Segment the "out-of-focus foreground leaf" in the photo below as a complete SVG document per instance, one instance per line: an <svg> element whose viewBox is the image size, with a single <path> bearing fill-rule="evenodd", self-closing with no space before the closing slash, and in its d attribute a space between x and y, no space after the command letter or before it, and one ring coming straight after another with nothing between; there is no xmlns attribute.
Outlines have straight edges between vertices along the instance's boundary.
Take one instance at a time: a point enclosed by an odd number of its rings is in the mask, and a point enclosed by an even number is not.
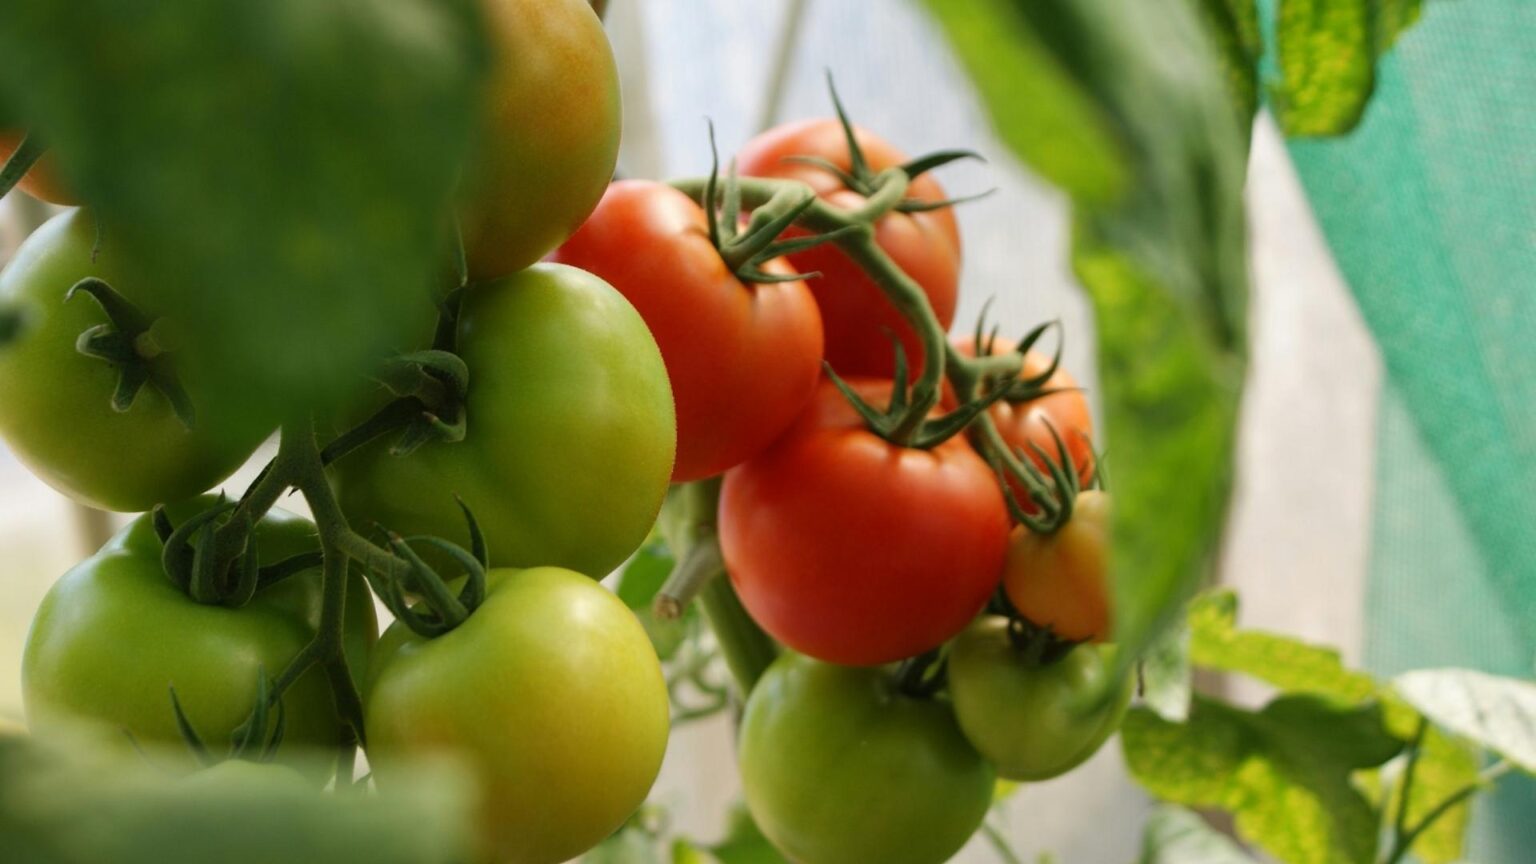
<svg viewBox="0 0 1536 864"><path fill-rule="evenodd" d="M1025 161L1056 181L1052 154L1080 146L1090 129L1108 136L1086 151L1104 163L1098 173L1126 178L1106 200L1067 185L1074 202L1074 265L1095 306L1101 379L1115 478L1114 548L1116 632L1128 664L1180 615L1183 602L1196 590L1212 563L1229 496L1236 414L1246 362L1247 258L1242 194L1247 148L1208 29L1189 0L926 0L978 87L1001 135ZM1064 123L1060 112L1036 112L1032 101L1017 97L1047 85L1059 91L1056 102L1077 106Z"/></svg>
<svg viewBox="0 0 1536 864"><path fill-rule="evenodd" d="M245 772L223 776L173 778L157 772L136 757L131 761L99 755L86 748L54 749L17 736L0 739L0 860L30 864L206 864L263 864L322 861L332 864L451 864L469 859L468 786L458 773L427 770L378 794L330 794L311 787L297 775L275 766L246 766Z"/></svg>
<svg viewBox="0 0 1536 864"><path fill-rule="evenodd" d="M103 225L173 300L185 358L243 383L252 413L262 419L334 399L382 354L403 346L432 311L429 299L441 274L454 179L476 117L481 75L487 59L474 0L267 0L258 4L239 0L77 1L0 3L0 99L48 139L69 182L101 214Z"/></svg>

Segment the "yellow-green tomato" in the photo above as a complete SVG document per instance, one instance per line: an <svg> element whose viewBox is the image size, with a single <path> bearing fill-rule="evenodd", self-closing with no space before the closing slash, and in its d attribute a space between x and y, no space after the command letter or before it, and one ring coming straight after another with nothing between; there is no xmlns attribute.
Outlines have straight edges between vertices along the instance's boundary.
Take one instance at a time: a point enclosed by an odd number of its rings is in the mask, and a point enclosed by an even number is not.
<svg viewBox="0 0 1536 864"><path fill-rule="evenodd" d="M503 279L470 287L459 318L458 349L469 370L466 438L455 443L431 442L404 456L390 456L387 436L338 461L332 476L343 508L359 531L378 524L404 535L433 535L469 547L468 531L455 494L471 508L486 538L493 567L561 566L600 578L622 563L647 537L669 485L676 445L676 429L670 385L661 355L642 318L622 295L596 276L566 265L540 264Z"/></svg>
<svg viewBox="0 0 1536 864"><path fill-rule="evenodd" d="M1009 639L1007 619L990 615L978 621L953 641L948 664L949 686L957 716L968 740L996 766L999 776L1018 781L1042 781L1065 773L1090 758L1119 727L1131 695L1131 682L1128 678L1117 692L1110 693L1116 648L1112 645L1080 644L1065 655L1046 664L1032 659Z"/></svg>
<svg viewBox="0 0 1536 864"><path fill-rule="evenodd" d="M645 799L659 771L669 734L669 699L659 661L640 622L617 597L584 575L560 568L544 567L521 570L491 570L485 602L459 627L433 639L424 639L397 622L386 631L376 653L366 713L369 759L381 788L388 789L395 769L417 759L445 756L459 759L476 777L481 795L482 843L490 859L507 864L557 864L581 854L617 830Z"/></svg>
<svg viewBox="0 0 1536 864"><path fill-rule="evenodd" d="M117 412L111 405L120 370L103 360L81 354L75 345L83 331L109 322L101 307L84 293L64 300L71 287L86 277L100 278L151 318L169 312L155 286L138 277L109 231L98 237L95 219L83 210L62 213L38 229L23 244L0 276L0 305L20 307L24 317L19 336L0 350L0 436L33 472L52 487L82 503L104 509L133 512L147 510L157 503L181 500L209 489L242 464L271 429L253 425L238 400L242 398L238 382L208 380L199 369L176 365L174 351L156 363L170 362L192 402L197 417L191 430L178 419L169 402L154 386L144 386L127 412Z"/></svg>
<svg viewBox="0 0 1536 864"><path fill-rule="evenodd" d="M247 605L237 608L196 603L166 577L161 562L161 544L147 515L133 521L96 554L67 572L47 593L33 621L22 659L22 684L26 717L32 733L41 737L96 726L121 743L127 733L142 746L164 748L174 767L191 768L195 763L183 743L169 696L171 686L194 729L213 747L221 747L255 707L261 672L275 678L313 637L319 622L322 594L319 568L304 571L257 592ZM300 677L283 696L285 731L278 758L300 767L328 764L318 753L341 742L343 728L324 672L316 667ZM312 522L275 509L258 524L254 535L259 560L264 566L319 548ZM369 589L358 575L348 585L344 637L349 666L360 676L367 667L367 654L378 633ZM207 497L169 510L177 523L214 500Z"/></svg>
<svg viewBox="0 0 1536 864"><path fill-rule="evenodd" d="M745 710L739 747L740 767L748 808L768 839L788 858L801 864L939 864L950 859L979 827L991 802L994 773L962 734L948 705L938 701L910 697L899 691L887 669L836 666L789 653L776 661L754 688Z"/></svg>
<svg viewBox="0 0 1536 864"><path fill-rule="evenodd" d="M620 141L621 109L617 67L603 27L587 0L482 0L488 40L494 53L483 111L482 133L477 150L464 171L461 222L470 274L477 281L506 275L533 264L575 231L595 206L612 176Z"/></svg>

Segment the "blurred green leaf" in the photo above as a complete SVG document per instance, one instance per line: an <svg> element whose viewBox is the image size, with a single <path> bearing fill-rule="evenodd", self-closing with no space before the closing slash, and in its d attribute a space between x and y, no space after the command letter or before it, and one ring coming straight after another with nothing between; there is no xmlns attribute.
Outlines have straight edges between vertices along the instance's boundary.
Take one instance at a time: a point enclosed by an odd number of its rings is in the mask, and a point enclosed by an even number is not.
<svg viewBox="0 0 1536 864"><path fill-rule="evenodd" d="M683 615L677 619L663 620L652 613L652 601L674 566L674 559L667 546L658 538L654 537L625 564L615 592L636 614L651 640L660 659L665 662L674 658L688 637L691 626L698 613L692 604L685 608Z"/></svg>
<svg viewBox="0 0 1536 864"><path fill-rule="evenodd" d="M1232 103L1236 111L1238 123L1245 135L1249 133L1258 107L1258 62L1263 49L1256 0L1197 0L1202 19L1209 29Z"/></svg>
<svg viewBox="0 0 1536 864"><path fill-rule="evenodd" d="M478 113L479 81L487 62L475 0L265 0L160 0L153 2L0 3L0 92L51 144L68 182L98 209L105 230L169 300L183 345L178 356L241 382L253 416L263 419L335 400L386 353L406 346L434 312L430 302L442 272L453 184Z"/></svg>
<svg viewBox="0 0 1536 864"><path fill-rule="evenodd" d="M1280 0L1277 17L1277 51L1281 77L1272 90L1282 129L1289 135L1304 136L1338 135L1352 130L1362 115L1375 84L1375 0Z"/></svg>
<svg viewBox="0 0 1536 864"><path fill-rule="evenodd" d="M652 835L637 827L625 827L585 854L580 859L583 864L662 864L663 859L657 850L657 841Z"/></svg>
<svg viewBox="0 0 1536 864"><path fill-rule="evenodd" d="M93 756L81 748L54 750L20 737L0 741L0 859L31 864L163 864L170 862L244 864L323 861L332 864L451 864L468 859L468 786L459 774L423 771L379 794L332 795L311 787L297 775L277 766L243 766L235 774L177 779L153 771L141 760L124 761Z"/></svg>
<svg viewBox="0 0 1536 864"><path fill-rule="evenodd" d="M1536 684L1522 680L1492 675L1469 669L1430 669L1408 672L1393 679L1393 689L1436 725L1506 759L1525 772L1536 774Z"/></svg>
<svg viewBox="0 0 1536 864"><path fill-rule="evenodd" d="M1145 705L1163 719L1182 723L1188 716L1192 695L1192 672L1189 654L1190 635L1188 625L1183 625L1165 632L1151 647L1144 658L1141 669L1142 700Z"/></svg>
<svg viewBox="0 0 1536 864"><path fill-rule="evenodd" d="M971 74L1001 136L1023 160L1074 196L1074 269L1094 302L1109 445L1116 458L1114 549L1116 628L1127 669L1161 632L1179 620L1182 604L1201 583L1214 556L1229 493L1236 412L1246 363L1247 267L1243 196L1247 133L1237 121L1215 45L1190 0L926 0ZM1055 160L1074 149L1073 157L1088 164L1069 174ZM1086 183L1082 176L1114 177L1113 182Z"/></svg>
<svg viewBox="0 0 1536 864"><path fill-rule="evenodd" d="M739 803L731 812L727 834L723 842L708 849L721 864L788 864L787 860L777 851L763 834L744 805Z"/></svg>
<svg viewBox="0 0 1536 864"><path fill-rule="evenodd" d="M1148 819L1144 829L1142 852L1137 864L1256 864L1255 860L1236 843L1210 826L1197 814L1183 807L1171 805L1157 807Z"/></svg>
<svg viewBox="0 0 1536 864"><path fill-rule="evenodd" d="M1422 0L1374 0L1376 19L1376 49L1378 54L1383 53L1391 48L1399 36L1410 27L1417 23L1422 13Z"/></svg>
<svg viewBox="0 0 1536 864"><path fill-rule="evenodd" d="M674 558L665 543L653 536L630 560L623 569L616 590L617 595L632 609L637 611L650 609L654 596L664 583L674 564Z"/></svg>
<svg viewBox="0 0 1536 864"><path fill-rule="evenodd" d="M1238 833L1287 864L1371 864L1377 846L1378 815L1351 782L1353 772L1381 765L1399 752L1403 743L1385 732L1380 706L1343 707L1311 696L1282 696L1255 714L1197 696L1188 724L1167 723L1144 707L1131 710L1120 735L1130 770L1137 780L1157 797L1188 806L1221 808L1233 814Z"/></svg>
<svg viewBox="0 0 1536 864"><path fill-rule="evenodd" d="M1433 809L1449 797L1477 782L1480 767L1477 751L1431 726L1420 745L1420 753L1413 777L1413 790L1409 799L1407 825L1416 825ZM1458 805L1443 814L1413 844L1412 851L1421 864L1452 864L1463 861L1467 830L1471 815L1471 803L1467 802ZM1402 793L1403 772L1398 772L1388 793L1384 812L1396 814Z"/></svg>

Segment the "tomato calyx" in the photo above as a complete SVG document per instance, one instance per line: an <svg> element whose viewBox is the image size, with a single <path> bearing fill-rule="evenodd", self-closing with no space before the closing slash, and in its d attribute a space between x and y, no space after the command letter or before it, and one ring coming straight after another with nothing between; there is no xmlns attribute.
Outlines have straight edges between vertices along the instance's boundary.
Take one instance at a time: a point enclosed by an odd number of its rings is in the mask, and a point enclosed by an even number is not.
<svg viewBox="0 0 1536 864"><path fill-rule="evenodd" d="M272 694L270 678L264 669L258 669L257 682L257 697L251 713L233 732L227 753L222 757L216 757L183 709L174 684L169 686L169 696L178 731L185 745L199 764L206 768L225 761L243 760L261 764L272 762L284 738L286 719L283 701Z"/></svg>
<svg viewBox="0 0 1536 864"><path fill-rule="evenodd" d="M80 334L76 347L81 354L104 361L118 368L119 378L110 404L119 413L128 412L145 385L152 386L164 395L181 424L189 430L195 426L195 408L165 356L170 348L161 319L150 317L104 281L92 276L75 283L64 295L66 303L80 293L91 297L107 317L108 323L94 325Z"/></svg>
<svg viewBox="0 0 1536 864"><path fill-rule="evenodd" d="M828 377L863 420L872 433L895 445L919 449L930 449L943 443L966 429L991 406L1006 397L1013 382L1006 380L993 384L990 390L968 399L955 409L938 417L921 419L913 424L914 406L926 400L930 408L933 400L920 398L917 386L908 387L909 370L905 352L899 340L893 339L895 355L895 377L889 400L884 410L874 407L828 366L824 369Z"/></svg>
<svg viewBox="0 0 1536 864"><path fill-rule="evenodd" d="M466 520L471 540L471 549L467 550L442 538L422 535L407 537L388 531L388 545L395 557L409 565L404 578L389 570L376 570L363 561L365 575L376 594L395 617L424 639L440 636L463 624L485 599L489 557L484 537L472 512L462 499L457 500ZM445 554L463 569L466 579L457 594L450 589L446 580L414 550L412 543L426 544ZM419 593L420 599L412 603L407 592Z"/></svg>
<svg viewBox="0 0 1536 864"><path fill-rule="evenodd" d="M35 164L43 156L47 149L35 133L28 133L0 169L0 199L4 198L26 175Z"/></svg>
<svg viewBox="0 0 1536 864"><path fill-rule="evenodd" d="M707 214L710 240L731 272L745 283L772 283L796 281L819 275L767 271L763 266L768 261L809 249L859 230L859 226L848 225L829 232L781 240L781 235L817 201L815 194L803 185L782 185L768 202L753 209L746 225L742 225L742 203L740 179L732 161L722 185L713 123L709 127L712 162L704 191L703 201Z"/></svg>
<svg viewBox="0 0 1536 864"><path fill-rule="evenodd" d="M797 155L784 157L785 161L808 165L831 174L848 189L868 199L876 197L887 183L886 172L875 172L870 166L856 137L853 124L838 95L830 70L827 74L827 84L836 115L845 135L851 167L846 170L827 159L815 156ZM961 149L948 149L927 154L910 160L896 169L910 181L928 172L956 161L971 159L985 162L984 157L974 151ZM988 190L978 194L934 201L920 198L901 196L887 208L907 213L937 210L980 199L996 190Z"/></svg>
<svg viewBox="0 0 1536 864"><path fill-rule="evenodd" d="M932 699L947 687L947 650L940 646L903 661L898 667L895 673L897 691L910 698L917 699Z"/></svg>

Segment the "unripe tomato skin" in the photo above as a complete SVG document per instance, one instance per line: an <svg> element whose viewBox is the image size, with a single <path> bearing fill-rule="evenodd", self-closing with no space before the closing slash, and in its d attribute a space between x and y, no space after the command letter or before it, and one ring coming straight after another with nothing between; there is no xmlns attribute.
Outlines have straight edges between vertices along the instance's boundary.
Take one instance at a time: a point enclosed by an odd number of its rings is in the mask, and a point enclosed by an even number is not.
<svg viewBox="0 0 1536 864"><path fill-rule="evenodd" d="M436 535L469 548L468 528L454 497L458 494L472 510L486 538L492 566L564 566L600 579L624 561L645 539L656 518L672 472L676 441L672 397L663 360L641 317L617 291L593 275L559 264L539 264L506 278L471 286L460 312L458 350L470 370L466 437L457 443L430 442L404 457L389 454L393 438L384 437L337 461L331 478L351 524L364 531L378 523L403 535Z"/></svg>
<svg viewBox="0 0 1536 864"><path fill-rule="evenodd" d="M376 653L366 711L370 760L381 788L388 789L396 769L414 758L446 756L460 760L477 780L481 794L482 845L488 859L511 864L557 864L580 855L620 827L646 797L659 771L669 732L669 703L665 680L644 628L622 601L587 577L569 570L542 568L490 571L486 601L459 627L434 639L423 639L397 623L387 630Z"/></svg>
<svg viewBox="0 0 1536 864"><path fill-rule="evenodd" d="M946 703L901 695L885 670L841 667L790 654L779 658L754 688L744 713L739 746L740 769L748 807L763 832L786 857L801 864L849 864L854 861L887 864L941 864L956 853L979 826L990 804L994 781L993 770L966 741Z"/></svg>
<svg viewBox="0 0 1536 864"><path fill-rule="evenodd" d="M896 446L874 435L833 384L824 383L797 423L768 450L725 475L719 513L720 537L727 569L746 609L769 634L800 652L825 661L850 665L876 665L914 656L943 643L966 626L996 589L1006 549L1009 516L994 474L959 436L926 451ZM885 404L891 383L865 380L851 382L872 404Z"/></svg>
<svg viewBox="0 0 1536 864"><path fill-rule="evenodd" d="M59 177L54 157L51 153L45 153L19 182L16 187L42 201L61 206L76 206L83 203ZM16 130L0 130L0 166L5 164L21 144L26 134Z"/></svg>
<svg viewBox="0 0 1536 864"><path fill-rule="evenodd" d="M999 776L1016 781L1042 781L1064 774L1089 759L1120 726L1131 696L1131 682L1128 678L1115 693L1109 693L1115 654L1114 646L1079 645L1060 659L1043 664L1027 658L1009 639L1006 619L988 615L961 634L951 646L948 670L950 691L958 721L968 740L997 768Z"/></svg>
<svg viewBox="0 0 1536 864"><path fill-rule="evenodd" d="M822 274L808 282L820 308L824 325L826 362L841 376L891 377L894 372L894 348L890 334L899 336L914 376L923 364L924 351L917 335L874 282L835 245L822 245L788 257L797 272ZM891 212L875 223L875 242L922 288L941 327L947 329L953 321L958 299L961 240L952 208L920 212ZM793 179L808 183L820 197L839 207L857 209L865 200L824 169L785 159L795 156L815 156L848 170L852 165L843 128L834 117L789 122L769 130L749 141L737 155L738 169L743 176ZM856 139L872 171L876 172L908 162L906 155L871 132L855 126ZM932 202L945 200L944 189L928 174L911 181L907 197Z"/></svg>
<svg viewBox="0 0 1536 864"><path fill-rule="evenodd" d="M1108 637L1113 621L1108 569L1111 499L1107 493L1088 489L1077 496L1071 518L1053 534L1038 534L1023 526L1016 527L1011 535L1002 582L1010 601L1023 617L1038 626L1050 628L1055 635L1067 641L1102 641Z"/></svg>
<svg viewBox="0 0 1536 864"><path fill-rule="evenodd" d="M761 451L788 427L816 390L822 363L822 326L815 299L803 281L747 284L730 272L709 237L706 212L680 191L652 181L620 181L611 186L591 218L551 259L585 269L608 281L635 305L655 337L667 366L678 413L678 454L672 481L686 482L716 475ZM764 268L775 274L789 274L788 264L776 259Z"/></svg>
<svg viewBox="0 0 1536 864"><path fill-rule="evenodd" d="M83 331L109 321L95 301L81 294L65 301L68 290L86 276L102 279L148 315L170 313L153 285L140 278L110 236L104 236L98 249L95 218L84 210L65 211L34 231L0 274L0 302L19 304L24 316L20 336L0 351L0 434L18 458L46 483L79 502L102 509L137 512L204 492L238 468L271 430L245 423L238 382L209 380L199 368L177 365L174 351L168 356L197 413L192 430L186 429L160 391L146 384L127 412L117 413L110 403L120 375L117 367L79 352L75 344Z"/></svg>
<svg viewBox="0 0 1536 864"><path fill-rule="evenodd" d="M111 740L126 744L125 730L144 747L160 748L172 767L188 771L196 764L182 742L168 693L172 685L191 724L211 744L222 741L248 717L256 702L259 672L275 678L312 638L320 621L321 585L319 569L308 570L258 592L247 605L237 608L196 603L168 580L161 563L161 545L148 515L135 519L95 555L78 564L50 588L33 621L22 660L22 686L28 726L39 737L81 725L101 726ZM336 746L343 731L324 672L316 667L300 677L283 696L285 731L278 758L302 769L314 765L313 751ZM253 538L264 566L319 547L314 524L300 517L274 509L259 523ZM344 635L348 662L360 680L378 631L370 593L360 575L349 580ZM177 523L215 501L206 496L195 502L168 508Z"/></svg>
<svg viewBox="0 0 1536 864"><path fill-rule="evenodd" d="M478 281L504 276L533 264L575 231L602 195L616 164L621 126L621 108L617 68L603 27L586 0L482 0L489 39L495 56L485 97L481 142L465 169L460 220L471 277Z"/></svg>

